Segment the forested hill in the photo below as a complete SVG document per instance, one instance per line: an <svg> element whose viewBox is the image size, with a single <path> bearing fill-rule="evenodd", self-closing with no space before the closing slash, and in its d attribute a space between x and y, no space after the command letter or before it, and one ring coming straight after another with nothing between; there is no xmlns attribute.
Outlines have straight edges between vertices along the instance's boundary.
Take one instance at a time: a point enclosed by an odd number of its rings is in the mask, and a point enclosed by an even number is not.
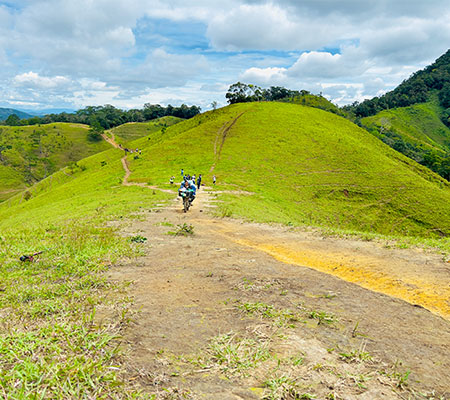
<svg viewBox="0 0 450 400"><path fill-rule="evenodd" d="M365 117L374 115L383 110L408 106L429 101L433 94L437 93L441 107L443 108L441 118L446 125L450 127L450 48L445 54L440 57L432 64L422 70L416 72L409 78L401 83L398 87L382 96L378 97L348 106L347 110L352 111L358 117Z"/></svg>
<svg viewBox="0 0 450 400"><path fill-rule="evenodd" d="M30 118L33 116L31 115L26 113L15 109L9 108L0 108L0 121L5 120L11 115L16 114L19 119Z"/></svg>

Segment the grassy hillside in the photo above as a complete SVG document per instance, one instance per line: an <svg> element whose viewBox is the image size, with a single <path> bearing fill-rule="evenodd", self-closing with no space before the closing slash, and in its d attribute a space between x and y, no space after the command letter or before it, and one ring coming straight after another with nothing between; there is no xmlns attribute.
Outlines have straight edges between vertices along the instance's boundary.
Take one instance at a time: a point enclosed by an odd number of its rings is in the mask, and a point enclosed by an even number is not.
<svg viewBox="0 0 450 400"><path fill-rule="evenodd" d="M402 137L404 141L418 146L441 151L450 151L450 129L444 125L439 117L441 109L436 102L428 102L406 107L382 111L374 116L364 118L360 121L369 130L377 132L393 131Z"/></svg>
<svg viewBox="0 0 450 400"><path fill-rule="evenodd" d="M126 389L120 381L118 337L131 320L128 314L129 301L122 287L108 281L104 275L109 266L120 258L137 254L140 248L127 238L119 237L107 222L112 219L117 220L139 210L145 204L146 210L167 198L167 194L138 187L123 187L119 185L123 174L120 150L111 150L80 161L78 167L61 171L35 184L29 192L33 195L27 202L20 195L0 205L0 278L2 294L0 301L2 329L0 337L0 391L12 399L60 399L109 398L132 399L140 398L137 393ZM21 254L32 254L38 251L44 251L34 263L19 262ZM98 319L96 309L105 314Z"/></svg>
<svg viewBox="0 0 450 400"><path fill-rule="evenodd" d="M283 102L293 103L316 108L331 112L338 115L345 116L345 112L338 107L323 96L319 95L307 94L302 95L281 100Z"/></svg>
<svg viewBox="0 0 450 400"><path fill-rule="evenodd" d="M4 200L19 190L53 173L62 167L91 155L108 149L109 145L103 141L93 142L87 140L88 126L79 124L56 123L46 125L13 127L7 126L0 126L0 177L0 201Z"/></svg>
<svg viewBox="0 0 450 400"><path fill-rule="evenodd" d="M144 150L141 158L129 160L132 172L131 179L163 185L171 175L179 176L180 167L191 173L202 173L206 182L211 182L212 174L216 175L221 189L244 190L254 194L246 196L223 195L222 212L226 215L236 215L259 221L273 221L296 225L303 224L390 234L435 236L450 234L450 190L447 182L432 172L393 150L374 137L343 118L317 109L282 103L252 103L235 105L204 114L170 128L163 134L159 133L133 143Z"/></svg>
<svg viewBox="0 0 450 400"><path fill-rule="evenodd" d="M382 111L375 115L361 119L362 125L369 131L391 147L435 172L450 181L450 129L442 121L443 108L439 104L438 100L435 95L431 100L425 103L417 104L411 106Z"/></svg>
<svg viewBox="0 0 450 400"><path fill-rule="evenodd" d="M130 320L128 313L129 301L121 287L107 280L104 272L118 259L139 253L139 245L118 235L111 221L136 218L175 195L140 187L121 185L124 172L120 160L124 151L112 149L82 160L33 185L28 200L21 194L0 205L1 320L4 327L0 336L0 390L13 398L140 398L139 394L121 384L118 339ZM257 221L273 221L293 225L307 224L385 233L436 236L450 234L450 190L446 182L433 173L394 151L373 136L341 117L313 108L281 103L249 103L235 105L201 115L135 141L132 145L144 149L139 159L128 155L133 179L169 187L167 180L173 174L179 176L180 167L191 173L203 173L205 182L210 185L212 174L217 174L222 215L240 216ZM19 255L44 251L33 264L20 262Z"/></svg>
<svg viewBox="0 0 450 400"><path fill-rule="evenodd" d="M117 143L119 143L125 146L130 142L139 138L143 137L167 127L175 124L184 120L181 118L170 116L163 117L153 120L146 122L133 122L124 124L114 128L108 131L114 134Z"/></svg>
<svg viewBox="0 0 450 400"><path fill-rule="evenodd" d="M387 234L438 237L450 234L450 192L449 183L432 172L390 148L365 131L339 116L313 108L281 103L250 103L234 105L200 115L132 142L132 146L142 148L142 155L136 158L130 155L128 161L132 172L130 180L166 186L171 175L179 176L181 167L188 173L203 174L205 184L211 184L212 174L216 174L223 201L220 211L225 215L235 215L258 221L272 221L295 225L309 225ZM39 194L43 186L37 185L31 191L32 195ZM65 174L72 174L75 170L66 170ZM98 163L95 167L102 168L103 163ZM235 191L246 191L242 196Z"/></svg>

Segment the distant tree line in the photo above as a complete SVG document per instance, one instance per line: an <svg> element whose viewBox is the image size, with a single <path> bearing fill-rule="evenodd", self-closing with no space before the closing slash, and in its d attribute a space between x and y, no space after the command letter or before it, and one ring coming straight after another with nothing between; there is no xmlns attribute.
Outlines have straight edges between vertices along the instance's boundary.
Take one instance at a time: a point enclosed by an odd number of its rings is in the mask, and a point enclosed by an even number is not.
<svg viewBox="0 0 450 400"><path fill-rule="evenodd" d="M356 102L351 105L343 107L346 111L354 113L356 117L360 118L374 115L383 110L400 107L404 107L428 101L432 93L438 93L438 98L443 110L441 117L443 123L450 127L450 49L446 53L439 58L432 64L424 69L416 72L411 77L404 81L395 89L379 97L364 101L360 103Z"/></svg>
<svg viewBox="0 0 450 400"><path fill-rule="evenodd" d="M237 82L229 87L228 91L225 96L229 104L259 101L275 101L288 98L297 97L310 92L304 91L291 90L278 86L272 86L268 89L264 89L256 85Z"/></svg>
<svg viewBox="0 0 450 400"><path fill-rule="evenodd" d="M191 118L200 113L201 109L197 106L188 106L183 104L179 107L175 107L171 105L164 107L158 104L154 104L146 103L142 109L121 110L111 105L99 106L89 106L74 113L69 113L49 114L42 117L34 117L26 119L21 119L15 114L10 115L5 121L5 125L16 126L46 124L56 122L80 123L90 125L95 131L99 131L103 129L109 129L128 122L143 122L166 116L173 116L186 119Z"/></svg>

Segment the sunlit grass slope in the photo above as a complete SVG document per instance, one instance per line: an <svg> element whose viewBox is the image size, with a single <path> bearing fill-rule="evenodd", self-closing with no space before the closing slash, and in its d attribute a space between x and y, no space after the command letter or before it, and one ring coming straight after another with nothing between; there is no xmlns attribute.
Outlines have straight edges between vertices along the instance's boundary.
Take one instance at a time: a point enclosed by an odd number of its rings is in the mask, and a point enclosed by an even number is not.
<svg viewBox="0 0 450 400"><path fill-rule="evenodd" d="M135 212L145 211L168 198L167 194L139 187L123 187L120 183L124 173L121 162L122 151L111 150L80 161L75 168L67 168L36 184L28 191L33 196L27 201L19 194L0 205L0 321L2 328L0 332L0 392L12 399L122 399L141 398L138 394L121 384L118 339L129 321L128 312L129 302L122 287L107 280L105 273L109 266L120 258L135 255L140 246L118 235L115 228L107 223L111 220L132 219ZM37 252L44 251L33 264L19 261L21 255ZM99 306L105 316L97 318Z"/></svg>
<svg viewBox="0 0 450 400"><path fill-rule="evenodd" d="M139 159L130 159L131 179L164 185L171 175L179 176L181 167L188 173L203 174L205 184L210 184L212 175L217 175L218 188L225 190L246 190L254 195L222 195L222 212L226 215L242 216L252 220L311 225L380 233L384 234L438 236L450 234L450 189L448 183L432 172L393 150L367 132L345 119L330 113L313 108L281 103L249 103L235 105L201 115L167 129L164 134L159 132L134 142L137 147L145 149Z"/></svg>
<svg viewBox="0 0 450 400"><path fill-rule="evenodd" d="M87 139L88 126L80 124L58 123L53 124L14 127L6 126L0 126L0 147L1 151L0 164L0 201L4 200L30 184L46 177L63 167L91 155L108 149L109 145L103 141L92 142Z"/></svg>
<svg viewBox="0 0 450 400"><path fill-rule="evenodd" d="M370 130L376 127L376 131L385 130L390 130L400 135L404 141L413 144L423 146L427 148L443 151L450 151L450 129L441 122L440 117L440 108L436 100L411 106L382 111L374 116L363 118L360 122Z"/></svg>
<svg viewBox="0 0 450 400"><path fill-rule="evenodd" d="M125 146L130 142L137 139L148 135L152 133L168 127L177 123L183 121L183 119L178 117L170 116L163 117L153 120L146 122L133 122L124 124L114 128L109 131L114 134L117 143L119 143Z"/></svg>

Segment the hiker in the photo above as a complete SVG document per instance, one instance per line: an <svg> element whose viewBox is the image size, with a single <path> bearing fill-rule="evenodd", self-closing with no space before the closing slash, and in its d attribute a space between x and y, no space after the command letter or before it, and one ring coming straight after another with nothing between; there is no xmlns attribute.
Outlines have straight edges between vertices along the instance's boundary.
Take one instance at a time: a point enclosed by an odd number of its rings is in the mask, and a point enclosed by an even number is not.
<svg viewBox="0 0 450 400"><path fill-rule="evenodd" d="M173 176L171 176L170 180L170 184L173 185L175 177Z"/></svg>
<svg viewBox="0 0 450 400"><path fill-rule="evenodd" d="M181 172L181 176L184 176L184 171L182 167Z"/></svg>
<svg viewBox="0 0 450 400"><path fill-rule="evenodd" d="M201 184L202 176L200 173L197 179L197 188L200 189Z"/></svg>
<svg viewBox="0 0 450 400"><path fill-rule="evenodd" d="M213 175L213 185L216 185L216 177L217 176Z"/></svg>

